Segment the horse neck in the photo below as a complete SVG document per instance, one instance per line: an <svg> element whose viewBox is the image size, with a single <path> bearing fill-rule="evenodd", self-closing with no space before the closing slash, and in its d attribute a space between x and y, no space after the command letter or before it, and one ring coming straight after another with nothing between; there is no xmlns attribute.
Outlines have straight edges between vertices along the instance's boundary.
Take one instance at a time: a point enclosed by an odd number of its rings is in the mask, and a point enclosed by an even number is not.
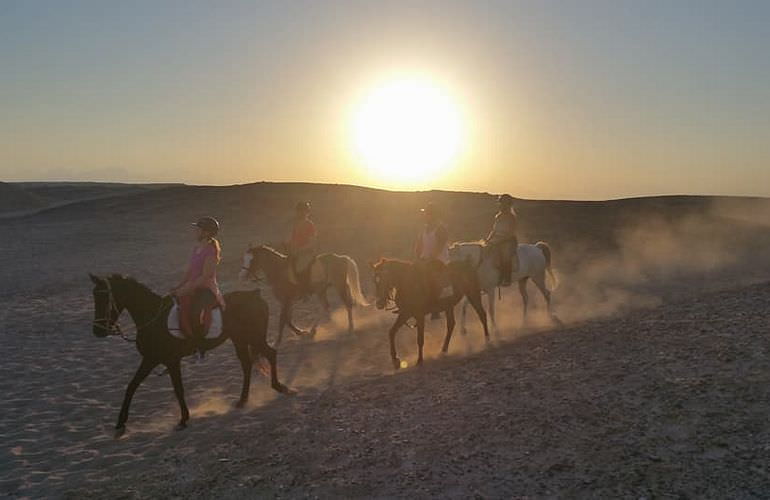
<svg viewBox="0 0 770 500"><path fill-rule="evenodd" d="M271 284L280 282L281 274L288 260L288 259L268 250L262 250L259 258L260 266L263 270L268 280Z"/></svg>
<svg viewBox="0 0 770 500"><path fill-rule="evenodd" d="M162 298L148 289L138 283L126 280L119 282L113 282L113 291L116 301L124 307L128 312L135 324L140 325L146 323L157 314L161 306Z"/></svg>
<svg viewBox="0 0 770 500"><path fill-rule="evenodd" d="M392 261L388 264L391 266L391 274L393 277L393 285L397 291L400 289L403 291L408 274L411 270L411 264L404 262Z"/></svg>

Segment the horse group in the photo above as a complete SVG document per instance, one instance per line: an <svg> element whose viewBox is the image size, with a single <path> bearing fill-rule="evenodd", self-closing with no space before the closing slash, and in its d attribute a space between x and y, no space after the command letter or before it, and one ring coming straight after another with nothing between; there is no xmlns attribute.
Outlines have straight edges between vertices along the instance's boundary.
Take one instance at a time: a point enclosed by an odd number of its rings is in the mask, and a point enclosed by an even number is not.
<svg viewBox="0 0 770 500"><path fill-rule="evenodd" d="M416 323L419 366L423 361L425 314L443 312L446 320L446 333L441 352L447 353L455 324L454 308L462 299L461 331L465 333L466 308L469 303L475 310L483 328L485 339L489 340L487 313L482 304L482 292L488 296L489 317L495 329L495 290L500 280L495 257L482 242L460 242L451 246L446 291L436 300L429 300L429 285L425 272L418 264L396 259L383 259L370 265L373 274L377 309L385 310L391 305L397 316L389 332L391 362L396 370L403 365L395 349L396 332L412 318ZM159 364L166 367L182 414L177 429L185 428L189 417L181 375L181 359L196 352L192 341L175 337L169 331L166 321L174 304L172 297L162 297L132 278L114 274L103 277L91 275L95 308L92 333L98 337L123 334L117 322L122 312L127 311L136 326L136 346L143 359L127 387L115 429L117 437L124 433L131 401L138 386ZM286 255L266 245L251 246L243 255L240 280L256 280L263 274L280 306L277 346L287 325L296 335L314 333L319 323L317 319L309 330L299 329L292 321L293 304L304 295L315 295L328 316L331 310L327 296L328 288L334 289L347 310L349 332L354 332L353 305L369 305L361 289L359 267L348 255L321 254L313 261L308 285L301 287L289 279L290 262ZM205 350L216 348L230 338L243 371L241 395L235 406L242 407L248 400L253 363L260 357L269 361L272 389L284 394L294 393L278 380L276 349L267 342L269 307L258 290L233 292L225 295L226 307L222 314L222 332L219 337L205 341ZM528 300L526 285L531 278L545 298L549 315L556 324L561 323L551 310L551 293L546 284L547 274L555 282L551 267L551 249L545 242L532 245L523 244L518 247L519 268L515 276L524 303L524 321L526 321Z"/></svg>

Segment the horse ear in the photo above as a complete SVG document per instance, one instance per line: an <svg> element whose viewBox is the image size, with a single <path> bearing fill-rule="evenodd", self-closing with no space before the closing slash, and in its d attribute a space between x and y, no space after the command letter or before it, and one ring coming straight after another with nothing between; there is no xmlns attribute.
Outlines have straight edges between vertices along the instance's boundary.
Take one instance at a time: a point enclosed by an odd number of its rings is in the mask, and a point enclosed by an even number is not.
<svg viewBox="0 0 770 500"><path fill-rule="evenodd" d="M89 276L91 280L95 285L99 285L102 281L101 279L91 273L89 273Z"/></svg>

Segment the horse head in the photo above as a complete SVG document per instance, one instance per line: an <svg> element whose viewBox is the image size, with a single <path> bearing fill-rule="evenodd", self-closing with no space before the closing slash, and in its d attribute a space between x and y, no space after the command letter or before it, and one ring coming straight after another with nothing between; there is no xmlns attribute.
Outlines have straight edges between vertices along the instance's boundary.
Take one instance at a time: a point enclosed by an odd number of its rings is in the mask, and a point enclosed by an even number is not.
<svg viewBox="0 0 770 500"><path fill-rule="evenodd" d="M241 269L239 273L239 278L241 281L256 280L259 272L262 271L268 272L268 277L272 271L279 269L287 263L287 256L270 246L261 244L261 245L251 244L244 254Z"/></svg>
<svg viewBox="0 0 770 500"><path fill-rule="evenodd" d="M92 323L93 331L94 336L102 338L114 334L119 334L119 330L116 322L123 310L124 306L117 301L113 289L112 277L101 278L89 273L90 280L95 284L93 291L95 310L94 319Z"/></svg>
<svg viewBox="0 0 770 500"><path fill-rule="evenodd" d="M385 308L389 300L392 300L394 291L396 284L396 278L394 268L395 261L383 258L381 258L377 263L370 262L370 266L374 273L374 278L376 293L375 306L381 310Z"/></svg>

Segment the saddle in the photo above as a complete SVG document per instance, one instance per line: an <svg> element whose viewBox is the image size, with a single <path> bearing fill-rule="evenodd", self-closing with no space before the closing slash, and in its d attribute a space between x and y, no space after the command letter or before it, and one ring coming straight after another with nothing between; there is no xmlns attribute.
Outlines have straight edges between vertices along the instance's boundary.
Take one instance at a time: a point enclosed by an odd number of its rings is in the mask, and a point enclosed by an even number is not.
<svg viewBox="0 0 770 500"><path fill-rule="evenodd" d="M222 311L218 304L215 304L203 310L202 316L205 334L204 338L209 339L213 339L221 336L223 323L222 318ZM181 328L179 310L179 305L175 303L169 312L167 320L167 327L170 334L175 337L182 340L187 339Z"/></svg>
<svg viewBox="0 0 770 500"><path fill-rule="evenodd" d="M454 291L450 274L450 269L448 265L444 265L439 262L423 262L415 265L415 268L426 284L426 287L433 292L435 298L439 300L453 295Z"/></svg>
<svg viewBox="0 0 770 500"><path fill-rule="evenodd" d="M315 281L319 281L323 279L323 270L321 266L320 255L314 255L302 271L297 271L297 259L291 259L288 268L288 281L294 285L299 287L302 295L310 293L311 284Z"/></svg>

